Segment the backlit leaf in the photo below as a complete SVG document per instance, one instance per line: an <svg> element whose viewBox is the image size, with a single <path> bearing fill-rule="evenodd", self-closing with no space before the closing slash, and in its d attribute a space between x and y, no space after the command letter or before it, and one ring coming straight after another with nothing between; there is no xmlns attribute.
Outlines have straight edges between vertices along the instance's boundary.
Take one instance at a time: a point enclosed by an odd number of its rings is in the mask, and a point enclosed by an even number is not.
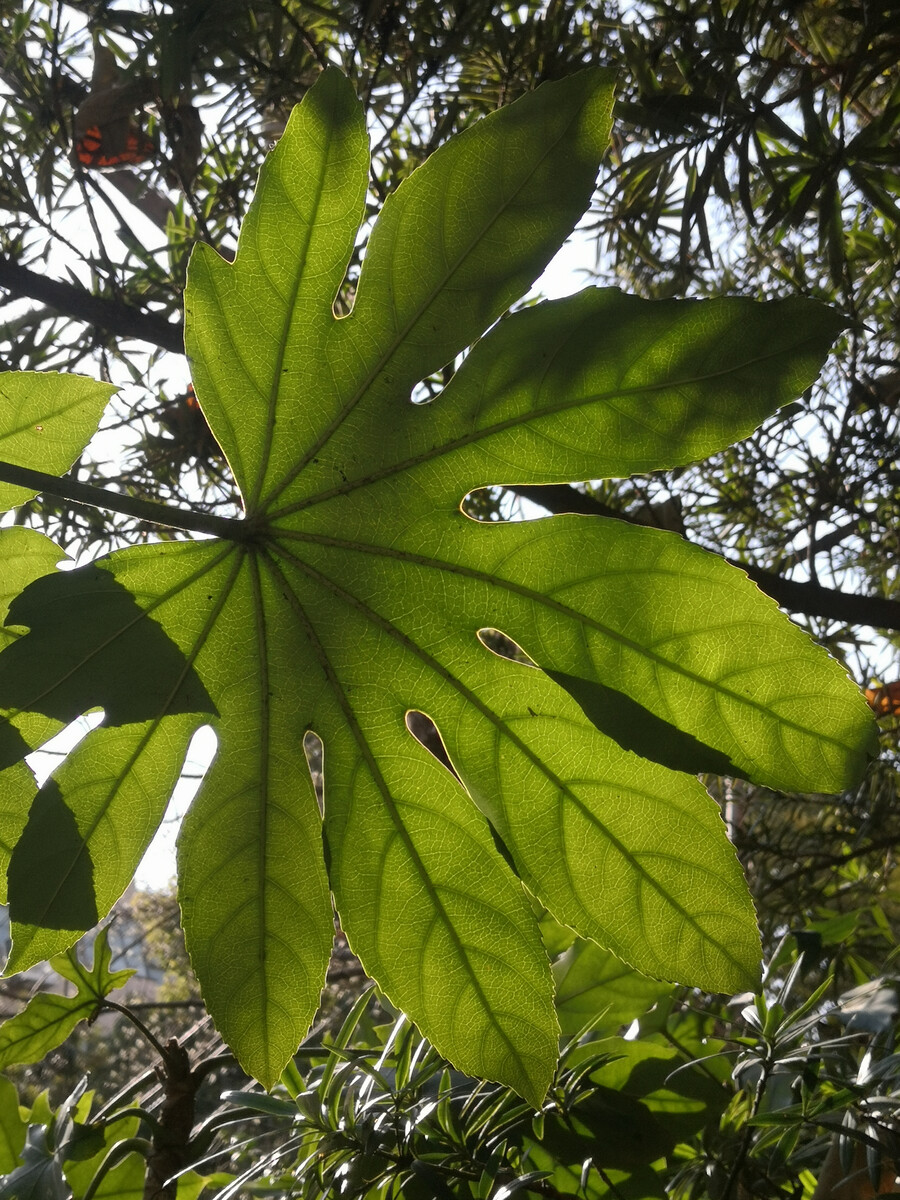
<svg viewBox="0 0 900 1200"><path fill-rule="evenodd" d="M234 472L246 513L227 538L134 546L78 571L34 581L9 614L27 633L0 656L0 704L59 719L100 706L107 718L52 781L75 832L56 852L57 907L17 882L16 964L67 934L44 928L92 897L100 913L120 889L173 783L189 733L204 720L215 726L220 751L184 823L179 844L179 887L188 947L211 1014L246 1070L270 1086L306 1031L317 1005L332 938L332 895L349 941L381 988L459 1069L507 1083L539 1105L555 1070L558 1027L533 896L560 921L648 976L727 992L757 985L760 948L750 899L718 809L694 775L711 770L796 789L837 790L857 779L874 744L869 710L844 673L738 571L667 532L582 516L479 525L462 514L461 500L479 486L618 476L691 462L741 436L809 386L842 322L814 302L648 302L601 289L508 315L587 207L609 131L612 84L605 71L587 71L542 87L445 144L388 199L369 239L351 316L337 319L334 308L364 211L368 165L364 118L346 79L328 70L309 92L265 167L232 264L199 246L186 287L186 338L198 401ZM433 403L410 403L417 384L475 344ZM324 826L303 751L309 731L324 742ZM11 881L34 874L39 839L26 829L12 853ZM440 740L427 747L409 733L411 712L431 718ZM499 630L524 651L516 663L493 652L487 630ZM665 1150L667 1137L622 1156L626 1167Z"/></svg>
<svg viewBox="0 0 900 1200"><path fill-rule="evenodd" d="M50 965L63 977L75 985L74 995L41 992L32 998L22 1012L4 1022L0 1028L0 1070L12 1064L36 1062L66 1039L79 1022L90 1017L110 992L123 985L135 972L129 969L110 972L110 954L106 930L102 930L93 943L93 966L87 967L80 962L74 950L54 958Z"/></svg>
<svg viewBox="0 0 900 1200"><path fill-rule="evenodd" d="M552 965L557 992L557 1007L562 1033L575 1036L590 1022L597 1022L593 1028L611 1029L628 1024L648 1010L657 1000L671 991L669 986L635 972L603 948L591 942L577 941Z"/></svg>
<svg viewBox="0 0 900 1200"><path fill-rule="evenodd" d="M27 1127L20 1114L16 1089L12 1082L5 1077L0 1077L0 1174L5 1174L13 1171L18 1163L24 1147Z"/></svg>
<svg viewBox="0 0 900 1200"><path fill-rule="evenodd" d="M6 712L0 723L0 902L7 902L6 870L12 850L24 830L35 789L34 777L22 757L59 729L59 722L35 714ZM7 624L9 604L26 586L38 578L54 571L63 554L50 539L31 529L15 527L0 531L0 650L11 646L26 631Z"/></svg>
<svg viewBox="0 0 900 1200"><path fill-rule="evenodd" d="M0 461L60 475L68 469L93 435L103 411L116 387L87 378L51 372L2 372L0 376ZM35 491L0 482L0 510L12 508L31 498Z"/></svg>

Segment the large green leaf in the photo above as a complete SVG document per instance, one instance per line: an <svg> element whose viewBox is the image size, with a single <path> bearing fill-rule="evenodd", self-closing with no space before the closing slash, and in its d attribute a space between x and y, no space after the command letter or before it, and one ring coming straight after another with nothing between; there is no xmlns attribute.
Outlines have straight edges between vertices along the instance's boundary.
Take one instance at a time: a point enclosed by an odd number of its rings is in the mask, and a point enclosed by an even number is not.
<svg viewBox="0 0 900 1200"><path fill-rule="evenodd" d="M692 461L740 436L810 384L841 322L815 303L650 303L598 289L497 320L538 275L588 203L610 126L611 80L594 70L543 87L444 145L389 198L370 238L351 316L337 320L333 310L362 216L368 166L363 116L346 80L328 70L310 91L266 165L232 265L202 246L192 260L186 297L186 341L200 403L233 468L246 510L231 539L140 546L25 589L10 617L30 631L0 655L0 704L56 717L102 705L108 720L53 780L68 815L69 840L24 833L12 853L10 880L32 878L41 842L60 914L93 897L99 912L119 888L141 840L128 831L134 791L149 793L140 811L149 830L172 781L189 731L207 714L219 737L219 755L185 821L179 844L179 885L188 946L211 1013L247 1070L270 1085L304 1033L316 1007L333 932L329 887L350 942L384 991L460 1069L509 1083L536 1104L552 1079L558 1033L549 967L527 888L560 921L652 976L725 991L756 985L760 947L748 894L717 808L693 773L718 770L792 788L839 789L858 777L873 741L869 711L846 676L737 571L669 534L581 516L479 526L459 510L465 493L482 485L619 475ZM50 930L35 886L11 896L22 963L66 932ZM461 353L487 329L440 398L427 406L409 402L417 383ZM325 837L303 749L309 730L324 741ZM440 758L409 734L409 713L430 716L444 741ZM533 665L497 656L488 629L513 638Z"/></svg>
<svg viewBox="0 0 900 1200"><path fill-rule="evenodd" d="M0 1076L0 1174L12 1172L17 1165L25 1145L27 1127L20 1114L16 1089L12 1082L4 1076Z"/></svg>
<svg viewBox="0 0 900 1200"><path fill-rule="evenodd" d="M48 1144L47 1132L43 1129L35 1129L24 1149L22 1165L0 1180L0 1200L68 1200L69 1194L59 1163Z"/></svg>
<svg viewBox="0 0 900 1200"><path fill-rule="evenodd" d="M721 1051L723 1044L710 1039L696 1049L700 1062L693 1060L680 1042L677 1049L663 1034L631 1040L614 1037L602 1039L592 1044L592 1053L608 1052L608 1058L590 1075L593 1081L621 1095L639 1099L676 1141L687 1141L720 1114L728 1102L729 1090L716 1082L706 1059ZM572 1062L579 1060L577 1050ZM727 1054L722 1058L729 1063Z"/></svg>
<svg viewBox="0 0 900 1200"><path fill-rule="evenodd" d="M613 1030L628 1024L643 1014L672 990L671 986L654 980L628 967L607 950L589 941L577 940L552 964L556 987L556 1005L562 1033L577 1036L590 1023L594 1029Z"/></svg>
<svg viewBox="0 0 900 1200"><path fill-rule="evenodd" d="M83 1149L78 1157L73 1156L66 1159L63 1164L64 1176L72 1191L74 1197L83 1196L109 1153L128 1139L137 1138L140 1128L140 1119L134 1116L90 1131L101 1143L97 1152L87 1158ZM145 1193L146 1161L139 1153L125 1154L123 1159L103 1176L99 1186L91 1194L101 1200L141 1200Z"/></svg>

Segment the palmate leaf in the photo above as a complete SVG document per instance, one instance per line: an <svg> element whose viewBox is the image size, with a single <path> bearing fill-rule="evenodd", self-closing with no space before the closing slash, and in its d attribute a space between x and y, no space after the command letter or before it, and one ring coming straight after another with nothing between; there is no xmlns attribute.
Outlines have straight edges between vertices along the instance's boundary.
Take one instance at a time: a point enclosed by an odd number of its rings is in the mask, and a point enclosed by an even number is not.
<svg viewBox="0 0 900 1200"><path fill-rule="evenodd" d="M460 500L477 486L615 476L693 461L739 437L810 384L841 322L812 303L650 303L598 289L497 320L538 275L588 203L609 130L611 80L594 70L545 86L451 140L396 190L372 231L351 317L332 312L362 217L368 163L363 114L345 79L328 70L310 91L266 165L232 265L203 246L193 256L186 295L186 341L199 401L234 471L246 509L231 538L136 547L26 589L10 617L30 631L0 656L0 706L44 715L101 705L108 717L54 780L78 836L56 856L53 887L103 910L137 859L142 839L128 832L135 797L168 789L190 730L205 719L216 725L220 752L186 819L179 842L179 886L187 943L211 1013L247 1071L271 1085L307 1028L316 1007L332 938L331 895L353 948L386 993L460 1069L508 1083L537 1104L554 1072L558 1031L549 968L528 890L561 921L649 975L724 991L756 984L760 948L749 897L718 811L693 774L714 770L799 789L838 790L858 777L873 742L868 709L846 676L737 571L670 534L584 517L481 526L461 514ZM11 905L18 967L71 935L27 916L42 900L22 883ZM415 384L459 355L487 329L440 397L428 406L409 402ZM303 748L308 730L324 741L325 841ZM453 772L409 734L407 715L419 710L437 723ZM9 878L33 877L37 838L26 830L13 851ZM492 628L515 640L535 666L499 657L489 649ZM111 615L123 594L147 616ZM166 639L164 680L153 664L158 635ZM132 774L147 737L144 780ZM140 809L149 828L157 799ZM56 625L74 631L66 651Z"/></svg>
<svg viewBox="0 0 900 1200"><path fill-rule="evenodd" d="M41 992L30 1000L24 1010L8 1020L0 1028L0 1070L14 1064L35 1062L64 1041L80 1021L88 1019L99 1010L106 996L112 991L124 985L135 972L130 969L110 971L111 953L108 943L108 933L106 929L99 931L93 946L93 965L89 968L80 962L74 950L53 958L50 965L75 988L73 996L51 992Z"/></svg>

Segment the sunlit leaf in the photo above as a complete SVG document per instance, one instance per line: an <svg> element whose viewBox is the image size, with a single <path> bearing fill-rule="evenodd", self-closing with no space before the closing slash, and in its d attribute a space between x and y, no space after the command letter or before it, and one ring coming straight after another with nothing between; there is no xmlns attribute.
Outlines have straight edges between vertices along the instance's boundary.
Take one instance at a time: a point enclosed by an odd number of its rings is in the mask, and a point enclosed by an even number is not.
<svg viewBox="0 0 900 1200"><path fill-rule="evenodd" d="M590 1022L597 1022L596 1027L612 1029L629 1023L645 1012L661 997L671 990L669 986L635 972L602 947L590 942L578 941L566 950L554 964L553 970L557 994L557 1007L562 1033L575 1036Z"/></svg>
<svg viewBox="0 0 900 1200"><path fill-rule="evenodd" d="M227 538L140 546L25 588L9 617L29 631L0 656L0 704L59 719L102 706L108 724L85 741L36 805L12 856L11 881L34 873L43 807L61 802L76 831L57 854L58 908L19 883L13 906L38 918L16 934L26 961L63 932L41 930L92 897L101 913L143 844L128 824L135 804L145 831L157 820L191 729L206 719L215 727L220 752L184 823L179 844L179 887L188 947L210 1012L245 1069L270 1086L304 1034L316 1007L332 939L332 895L350 943L383 991L459 1069L507 1083L538 1105L553 1077L559 1032L533 896L561 922L649 976L729 992L757 985L760 948L751 903L718 809L693 774L715 770L792 788L839 789L858 777L873 743L871 714L846 675L740 573L671 534L583 516L481 526L462 515L463 496L484 485L594 478L692 462L740 437L810 384L842 322L812 302L651 303L600 290L508 315L588 205L609 130L612 83L604 71L587 71L542 87L445 144L388 199L370 237L350 317L333 312L362 217L367 179L365 120L345 78L327 70L307 95L265 167L232 264L200 246L186 288L186 338L198 400L233 469L246 512ZM410 403L417 385L477 342L446 389L432 404ZM324 831L303 748L310 730L324 742ZM624 1168L665 1150L667 1134L620 1152ZM499 630L524 651L517 662L493 652L486 630ZM439 740L425 745L410 733L411 712L431 718Z"/></svg>
<svg viewBox="0 0 900 1200"><path fill-rule="evenodd" d="M0 1025L0 1070L16 1063L36 1062L66 1039L79 1022L91 1017L108 994L125 983L135 972L129 969L110 972L111 955L105 929L95 939L93 949L93 965L89 968L80 962L74 950L54 958L50 964L62 977L76 986L73 996L42 991L31 999L23 1011Z"/></svg>
<svg viewBox="0 0 900 1200"><path fill-rule="evenodd" d="M24 829L35 788L33 775L22 759L26 753L59 729L59 722L29 713L16 714L7 712L0 722L0 902L7 903L6 868L13 848ZM31 582L54 571L63 554L50 539L32 529L10 528L0 532L0 619L0 649L5 649L18 640L24 630L7 624L9 604Z"/></svg>
<svg viewBox="0 0 900 1200"><path fill-rule="evenodd" d="M109 1152L113 1147L127 1139L135 1137L139 1133L140 1121L137 1117L118 1121L97 1132L100 1146L97 1152L89 1157L69 1158L63 1165L64 1175L75 1196L83 1195ZM133 1153L125 1156L123 1160L105 1174L93 1194L100 1200L142 1200L145 1190L146 1161L140 1154Z"/></svg>
<svg viewBox="0 0 900 1200"><path fill-rule="evenodd" d="M2 372L0 376L0 461L60 475L72 465L94 433L103 411L116 387L87 378L51 372ZM0 510L12 508L31 498L36 491L0 482Z"/></svg>
<svg viewBox="0 0 900 1200"><path fill-rule="evenodd" d="M11 1081L4 1077L0 1077L0 1174L11 1173L18 1164L25 1144L26 1126L20 1115L17 1092Z"/></svg>

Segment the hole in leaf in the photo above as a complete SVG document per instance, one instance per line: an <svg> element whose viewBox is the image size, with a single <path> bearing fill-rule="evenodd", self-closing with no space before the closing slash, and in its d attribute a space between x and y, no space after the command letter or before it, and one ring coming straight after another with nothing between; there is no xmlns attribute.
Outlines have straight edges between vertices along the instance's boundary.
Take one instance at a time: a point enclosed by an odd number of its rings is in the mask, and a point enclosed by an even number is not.
<svg viewBox="0 0 900 1200"><path fill-rule="evenodd" d="M170 885L176 874L176 841L183 818L211 767L217 751L218 741L212 726L204 725L195 732L187 748L181 771L161 822L136 872L135 881L138 887L150 890L164 889Z"/></svg>
<svg viewBox="0 0 900 1200"><path fill-rule="evenodd" d="M332 304L332 313L335 319L340 320L350 315L354 308L359 279L374 221L374 212L369 211L356 233L353 251L342 281L338 289Z"/></svg>
<svg viewBox="0 0 900 1200"><path fill-rule="evenodd" d="M338 290L332 305L332 312L334 317L339 320L349 316L352 312L355 301L359 272L359 268L351 265Z"/></svg>
<svg viewBox="0 0 900 1200"><path fill-rule="evenodd" d="M304 734L303 747L316 797L320 815L324 816L324 746L321 738L314 732L310 730Z"/></svg>
<svg viewBox="0 0 900 1200"><path fill-rule="evenodd" d="M89 733L103 722L105 714L101 708L81 715L71 722L36 750L28 754L25 759L35 776L38 787L42 786L54 771L60 767L66 758Z"/></svg>
<svg viewBox="0 0 900 1200"><path fill-rule="evenodd" d="M519 664L531 667L537 666L518 644L501 631L494 628L483 628L477 631L477 636L480 642L490 651L500 657Z"/></svg>
<svg viewBox="0 0 900 1200"><path fill-rule="evenodd" d="M464 497L461 504L461 509L464 514L474 520L485 522L531 521L546 519L551 514L538 504L507 488L494 485L473 490Z"/></svg>
<svg viewBox="0 0 900 1200"><path fill-rule="evenodd" d="M469 493L462 500L461 509L464 514L474 520L486 523L502 521L506 519L504 512L504 492L502 488L496 487L484 487Z"/></svg>
<svg viewBox="0 0 900 1200"><path fill-rule="evenodd" d="M411 403L418 406L430 403L438 396L444 385L444 381L441 372L437 372L421 380L413 387L410 397Z"/></svg>
<svg viewBox="0 0 900 1200"><path fill-rule="evenodd" d="M459 778L452 764L440 734L433 720L424 713L418 710L409 710L406 714L405 720L407 728L415 739L458 779Z"/></svg>
<svg viewBox="0 0 900 1200"><path fill-rule="evenodd" d="M419 381L413 388L410 395L410 401L416 405L426 404L432 402L450 382L463 359L465 355L460 355L453 361Z"/></svg>

